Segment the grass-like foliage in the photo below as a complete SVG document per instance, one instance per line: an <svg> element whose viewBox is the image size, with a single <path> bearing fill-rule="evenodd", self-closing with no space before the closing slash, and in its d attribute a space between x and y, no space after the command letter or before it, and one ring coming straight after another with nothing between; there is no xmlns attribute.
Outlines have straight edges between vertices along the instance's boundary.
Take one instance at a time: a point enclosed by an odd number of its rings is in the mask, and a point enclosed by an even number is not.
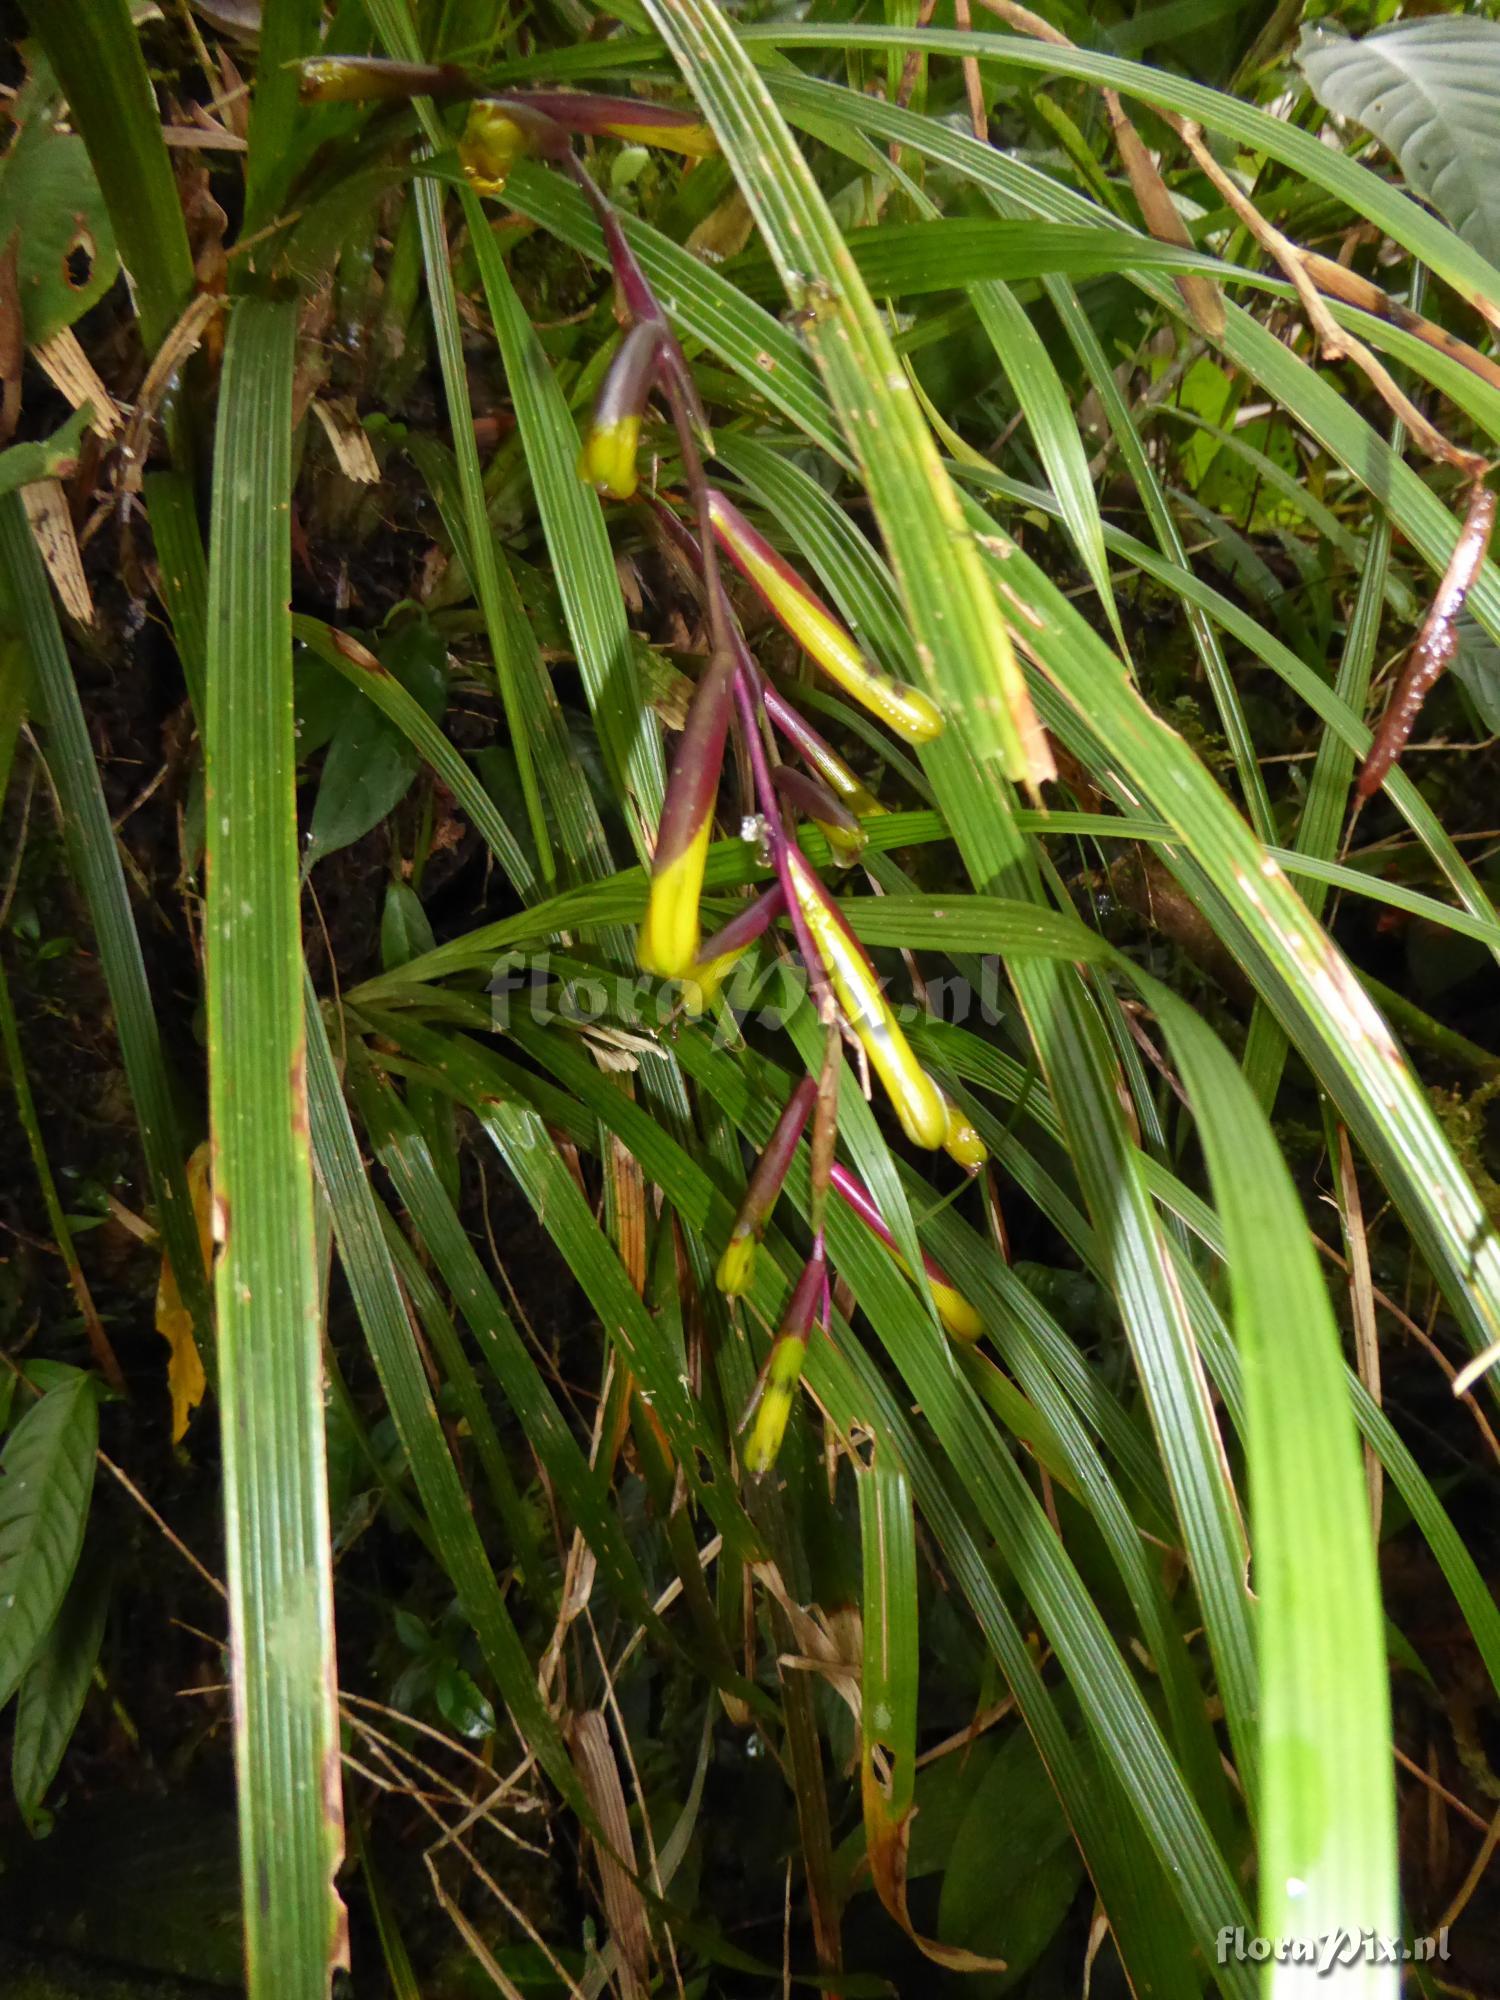
<svg viewBox="0 0 1500 2000"><path fill-rule="evenodd" d="M1500 1191L1485 1119L1500 1077L1492 730L1500 728L1500 575L1488 560L1500 435L1500 23L1392 6L959 4L760 10L704 0L440 0L139 9L121 0L38 0L14 56L0 266L0 755L7 828L0 1022L16 1117L0 1386L0 1686L15 1746L0 1949L91 1992L88 1956L292 2000L328 1993L565 1995L1358 1993L1437 1992L1493 1991L1481 1898L1499 1783L1484 1747L1500 1684L1492 1363L1500 1347Z"/></svg>

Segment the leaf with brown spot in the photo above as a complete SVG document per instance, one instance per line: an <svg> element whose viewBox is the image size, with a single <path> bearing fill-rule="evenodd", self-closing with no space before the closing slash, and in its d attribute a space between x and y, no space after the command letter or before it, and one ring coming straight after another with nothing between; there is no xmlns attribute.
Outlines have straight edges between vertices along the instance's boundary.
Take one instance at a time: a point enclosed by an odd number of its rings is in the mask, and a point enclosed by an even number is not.
<svg viewBox="0 0 1500 2000"><path fill-rule="evenodd" d="M181 1442L193 1410L202 1402L206 1389L206 1378L195 1338L192 1317L185 1306L169 1258L163 1257L154 1312L156 1329L169 1344L168 1385L172 1408L172 1443ZM209 1176L210 1148L206 1140L194 1152L187 1165L188 1186L197 1224L205 1271L212 1271L213 1223Z"/></svg>
<svg viewBox="0 0 1500 2000"><path fill-rule="evenodd" d="M82 138L58 130L49 116L38 114L25 125L0 174L0 240L18 232L17 269L19 295L26 340L35 347L70 326L111 288L120 268L108 213Z"/></svg>
<svg viewBox="0 0 1500 2000"><path fill-rule="evenodd" d="M92 408L86 405L76 412L49 439L14 444L0 454L0 495L41 482L71 476L77 466L85 436L92 424Z"/></svg>

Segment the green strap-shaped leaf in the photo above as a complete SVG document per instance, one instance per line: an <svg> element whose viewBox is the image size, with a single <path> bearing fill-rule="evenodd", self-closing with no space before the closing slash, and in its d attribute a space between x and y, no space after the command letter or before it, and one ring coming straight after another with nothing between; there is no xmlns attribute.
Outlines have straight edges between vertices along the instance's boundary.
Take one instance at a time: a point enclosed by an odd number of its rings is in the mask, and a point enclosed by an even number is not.
<svg viewBox="0 0 1500 2000"><path fill-rule="evenodd" d="M1261 1927L1267 1937L1316 1939L1341 1928L1396 1936L1396 1846L1384 1632L1372 1526L1336 1326L1293 1186L1277 1142L1237 1065L1195 1013L1166 989L1143 978L1192 1101L1224 1233L1236 1339L1242 1362L1253 1523L1253 1579L1259 1610L1263 1784L1259 1829ZM1345 1974L1353 1993L1394 1995L1397 1970L1366 1963Z"/></svg>
<svg viewBox="0 0 1500 2000"><path fill-rule="evenodd" d="M1019 36L926 29L919 42L928 54L972 55L1026 70L1076 77L1178 112L1277 161L1343 200L1357 216L1368 218L1467 298L1493 305L1500 288L1500 272L1480 254L1380 176L1298 127L1234 96L1195 83L1171 71ZM902 30L878 25L777 23L750 26L739 37L750 51L767 42L777 49L829 46L851 49L910 45Z"/></svg>
<svg viewBox="0 0 1500 2000"><path fill-rule="evenodd" d="M446 1195L416 1124L396 1094L356 1069L360 1112L382 1161L519 1422L560 1499L594 1551L611 1586L650 1630L659 1629L640 1571L597 1475L560 1413Z"/></svg>
<svg viewBox="0 0 1500 2000"><path fill-rule="evenodd" d="M185 1146L168 1071L160 1027L97 763L45 572L19 494L0 497L0 564L12 623L24 643L51 768L62 804L70 864L87 901L112 1006L121 1054L136 1111L141 1146L162 1235L210 1373L213 1365L210 1294L187 1184ZM0 673L16 672L20 663L0 653Z"/></svg>
<svg viewBox="0 0 1500 2000"><path fill-rule="evenodd" d="M342 1911L332 1883L342 1847L319 1299L304 1069L290 593L291 400L297 306L245 298L231 312L217 425L209 566L205 946L216 1235L222 1450L240 1832L249 1988L254 2000L322 2000L342 1935Z"/></svg>
<svg viewBox="0 0 1500 2000"><path fill-rule="evenodd" d="M433 323L448 408L466 530L465 553L470 575L483 614L542 879L549 885L555 880L556 867L521 695L521 683L530 662L516 650L486 507L443 214L443 193L431 179L420 177L414 188ZM421 61L421 43L406 0L367 0L365 9L391 56L408 61ZM441 152L447 137L429 100L417 100L418 114L430 148Z"/></svg>
<svg viewBox="0 0 1500 2000"><path fill-rule="evenodd" d="M642 699L613 556L599 498L578 475L579 434L539 340L521 306L478 197L465 188L462 199L487 304L505 368L564 613L600 742L638 854L649 856L665 790L665 767L656 715Z"/></svg>
<svg viewBox="0 0 1500 2000"><path fill-rule="evenodd" d="M517 1729L565 1798L586 1811L582 1791L557 1726L537 1693L535 1670L516 1632L451 1457L382 1232L380 1217L343 1099L321 1015L308 990L308 1072L312 1128L320 1181L331 1213L340 1256L373 1359L440 1554Z"/></svg>

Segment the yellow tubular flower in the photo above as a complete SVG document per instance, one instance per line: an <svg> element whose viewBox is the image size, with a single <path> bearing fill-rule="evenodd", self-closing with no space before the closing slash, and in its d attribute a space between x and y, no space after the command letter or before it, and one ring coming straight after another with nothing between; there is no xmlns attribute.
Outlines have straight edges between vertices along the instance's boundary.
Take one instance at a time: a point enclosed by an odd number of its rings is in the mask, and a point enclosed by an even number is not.
<svg viewBox="0 0 1500 2000"><path fill-rule="evenodd" d="M296 65L299 75L299 93L304 102L363 102L407 99L420 93L446 100L455 96L472 95L477 85L465 71L452 64L414 64L374 57L344 56L308 58Z"/></svg>
<svg viewBox="0 0 1500 2000"><path fill-rule="evenodd" d="M800 854L795 851L791 857L792 882L811 937L823 957L837 1000L888 1093L904 1132L914 1144L933 1151L944 1144L948 1128L948 1112L942 1093L918 1063L882 992L870 963Z"/></svg>
<svg viewBox="0 0 1500 2000"><path fill-rule="evenodd" d="M804 1078L793 1090L755 1164L716 1275L718 1286L727 1296L739 1296L748 1291L753 1273L756 1249L766 1227L816 1099L817 1084L812 1078ZM790 1306L783 1331L805 1326L815 1304L827 1260L818 1257L814 1277L803 1276L792 1304L803 1316L798 1322Z"/></svg>
<svg viewBox="0 0 1500 2000"><path fill-rule="evenodd" d="M671 150L692 159L706 158L719 150L712 129L693 113L642 98L575 91L542 91L507 92L507 102L541 113L571 133L614 136L631 143Z"/></svg>
<svg viewBox="0 0 1500 2000"><path fill-rule="evenodd" d="M659 824L646 912L638 934L637 959L641 969L663 978L680 979L688 975L698 959L701 936L699 907L733 693L734 661L728 653L712 658L695 692L674 757Z"/></svg>
<svg viewBox="0 0 1500 2000"><path fill-rule="evenodd" d="M882 674L870 665L847 630L722 494L715 490L709 494L711 520L719 540L739 568L755 586L779 620L834 681L905 740L916 745L930 741L943 732L944 718L934 703L920 690Z"/></svg>
<svg viewBox="0 0 1500 2000"><path fill-rule="evenodd" d="M664 979L687 978L696 963L701 934L699 908L708 849L712 832L712 821L707 817L678 854L658 864L652 876L645 916L638 937L637 959L641 969Z"/></svg>
<svg viewBox="0 0 1500 2000"><path fill-rule="evenodd" d="M974 1306L949 1284L935 1280L929 1272L929 1280L934 1304L943 1325L956 1338L968 1342L977 1341L983 1330L983 1322Z"/></svg>
<svg viewBox="0 0 1500 2000"><path fill-rule="evenodd" d="M758 1245L755 1232L747 1225L744 1229L737 1227L725 1248L716 1270L716 1282L719 1290L728 1297L742 1296L750 1289Z"/></svg>
<svg viewBox="0 0 1500 2000"><path fill-rule="evenodd" d="M934 1263L924 1256L926 1272L934 1304L940 1320L946 1329L956 1337L968 1341L976 1340L983 1330L983 1323L976 1309L952 1284ZM912 1278L911 1266L899 1251L888 1245L893 1260L906 1277Z"/></svg>
<svg viewBox="0 0 1500 2000"><path fill-rule="evenodd" d="M682 1005L690 1018L699 1018L708 1010L726 977L753 944L761 938L784 906L784 896L778 883L744 907L720 930L701 946L703 956L683 978Z"/></svg>
<svg viewBox="0 0 1500 2000"><path fill-rule="evenodd" d="M803 1269L789 1299L761 1381L753 1424L743 1454L744 1468L753 1475L763 1474L774 1462L782 1442L805 1359L808 1336L824 1292L828 1269L820 1238Z"/></svg>
<svg viewBox="0 0 1500 2000"><path fill-rule="evenodd" d="M634 496L638 483L636 460L645 408L660 362L666 331L658 320L637 321L623 337L604 375L584 436L579 463L579 474L607 498L625 500Z"/></svg>
<svg viewBox="0 0 1500 2000"><path fill-rule="evenodd" d="M766 712L775 726L792 744L812 772L820 778L858 820L884 813L885 809L832 747L806 721L799 711L767 682L763 688L763 699Z"/></svg>
<svg viewBox="0 0 1500 2000"><path fill-rule="evenodd" d="M781 1447L806 1355L806 1340L793 1336L783 1336L777 1340L771 1354L761 1397L743 1453L743 1462L747 1472L755 1476L765 1474L774 1463Z"/></svg>
<svg viewBox="0 0 1500 2000"><path fill-rule="evenodd" d="M613 421L591 427L584 440L579 459L579 475L606 498L623 501L632 498L638 488L637 457L642 422L638 415L626 415Z"/></svg>
<svg viewBox="0 0 1500 2000"><path fill-rule="evenodd" d="M952 1335L967 1342L977 1339L984 1327L976 1308L960 1294L947 1275L931 1256L923 1251L922 1261L940 1320ZM897 1248L891 1232L869 1192L848 1169L835 1161L831 1170L831 1184L845 1202L881 1242L899 1269L908 1277L912 1276L911 1267Z"/></svg>

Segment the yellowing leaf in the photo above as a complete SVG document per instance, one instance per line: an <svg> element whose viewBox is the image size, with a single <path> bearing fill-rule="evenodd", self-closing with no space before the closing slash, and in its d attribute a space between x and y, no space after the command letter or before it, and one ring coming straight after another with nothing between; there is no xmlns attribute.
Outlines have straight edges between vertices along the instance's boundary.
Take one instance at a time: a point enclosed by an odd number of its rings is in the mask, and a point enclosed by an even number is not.
<svg viewBox="0 0 1500 2000"><path fill-rule="evenodd" d="M192 1317L184 1305L169 1258L163 1257L156 1302L156 1329L169 1344L168 1384L172 1405L172 1442L176 1444L184 1437L192 1411L202 1402L206 1387L206 1377L195 1340ZM212 1250L211 1196L209 1181L210 1144L206 1141L196 1149L188 1164L188 1182L205 1269L211 1268Z"/></svg>

